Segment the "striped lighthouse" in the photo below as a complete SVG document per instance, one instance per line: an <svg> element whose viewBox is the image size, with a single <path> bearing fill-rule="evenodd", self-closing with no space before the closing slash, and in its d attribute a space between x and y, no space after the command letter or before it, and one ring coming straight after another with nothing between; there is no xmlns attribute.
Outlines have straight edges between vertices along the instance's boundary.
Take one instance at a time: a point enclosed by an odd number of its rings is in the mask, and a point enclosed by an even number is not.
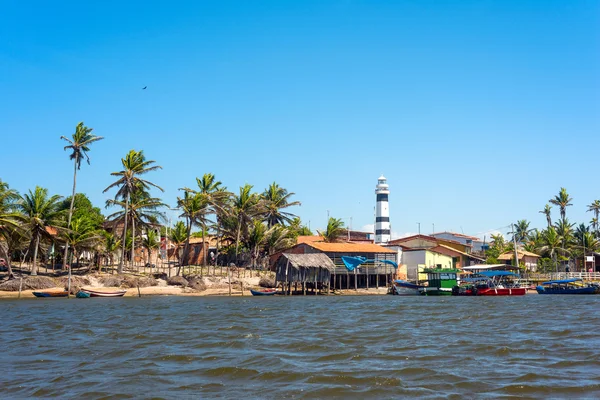
<svg viewBox="0 0 600 400"><path fill-rule="evenodd" d="M382 244L389 242L391 239L391 235L388 200L389 188L386 178L382 175L378 179L378 183L375 190L376 196L376 209L375 232L375 243Z"/></svg>

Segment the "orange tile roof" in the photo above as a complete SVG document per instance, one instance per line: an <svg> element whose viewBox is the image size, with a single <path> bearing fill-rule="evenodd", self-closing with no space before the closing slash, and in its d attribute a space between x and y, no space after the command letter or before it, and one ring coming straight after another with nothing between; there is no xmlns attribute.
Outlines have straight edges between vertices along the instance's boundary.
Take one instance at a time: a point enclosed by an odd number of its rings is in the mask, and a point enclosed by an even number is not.
<svg viewBox="0 0 600 400"><path fill-rule="evenodd" d="M514 256L514 251L510 251L502 254L496 259L500 260L512 260ZM523 250L517 250L518 255L519 253L519 258L520 258L524 256L527 256L539 258L541 256L534 253Z"/></svg>
<svg viewBox="0 0 600 400"><path fill-rule="evenodd" d="M309 235L302 235L297 237L297 242L298 244L303 243L311 243L317 241L321 241L323 240L322 236L316 235L311 236Z"/></svg>
<svg viewBox="0 0 600 400"><path fill-rule="evenodd" d="M324 252L347 253L387 253L394 254L397 252L395 251L376 244L358 243L342 242L338 243L316 242L312 242L310 243L304 243L307 245L316 249Z"/></svg>

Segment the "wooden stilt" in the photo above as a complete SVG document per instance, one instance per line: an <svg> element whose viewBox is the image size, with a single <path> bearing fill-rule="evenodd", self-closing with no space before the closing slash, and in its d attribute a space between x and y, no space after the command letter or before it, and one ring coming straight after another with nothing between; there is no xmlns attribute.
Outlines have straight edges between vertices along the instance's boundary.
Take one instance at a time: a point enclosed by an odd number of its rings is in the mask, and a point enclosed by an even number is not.
<svg viewBox="0 0 600 400"><path fill-rule="evenodd" d="M356 292L358 290L357 279L357 268L355 268L354 271L354 288Z"/></svg>

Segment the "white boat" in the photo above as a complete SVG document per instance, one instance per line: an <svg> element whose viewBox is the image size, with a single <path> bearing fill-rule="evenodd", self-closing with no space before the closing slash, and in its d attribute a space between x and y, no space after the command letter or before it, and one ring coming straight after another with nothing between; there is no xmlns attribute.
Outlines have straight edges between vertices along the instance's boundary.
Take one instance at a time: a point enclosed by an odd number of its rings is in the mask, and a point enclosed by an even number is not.
<svg viewBox="0 0 600 400"><path fill-rule="evenodd" d="M393 289L393 293L391 294L404 296L407 295L420 295L419 289L423 287L410 282L399 280L395 280L392 285Z"/></svg>

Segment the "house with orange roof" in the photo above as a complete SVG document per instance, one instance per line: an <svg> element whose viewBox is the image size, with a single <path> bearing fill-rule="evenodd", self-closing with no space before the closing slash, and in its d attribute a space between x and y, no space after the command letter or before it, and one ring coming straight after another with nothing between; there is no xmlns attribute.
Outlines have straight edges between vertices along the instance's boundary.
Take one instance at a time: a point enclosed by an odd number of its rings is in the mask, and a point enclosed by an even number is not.
<svg viewBox="0 0 600 400"><path fill-rule="evenodd" d="M527 270L534 272L537 270L538 262L540 255L527 251L520 249L517 252L519 259L519 264L524 265ZM507 265L511 265L515 257L515 251L508 251L503 253L497 258L499 262Z"/></svg>

